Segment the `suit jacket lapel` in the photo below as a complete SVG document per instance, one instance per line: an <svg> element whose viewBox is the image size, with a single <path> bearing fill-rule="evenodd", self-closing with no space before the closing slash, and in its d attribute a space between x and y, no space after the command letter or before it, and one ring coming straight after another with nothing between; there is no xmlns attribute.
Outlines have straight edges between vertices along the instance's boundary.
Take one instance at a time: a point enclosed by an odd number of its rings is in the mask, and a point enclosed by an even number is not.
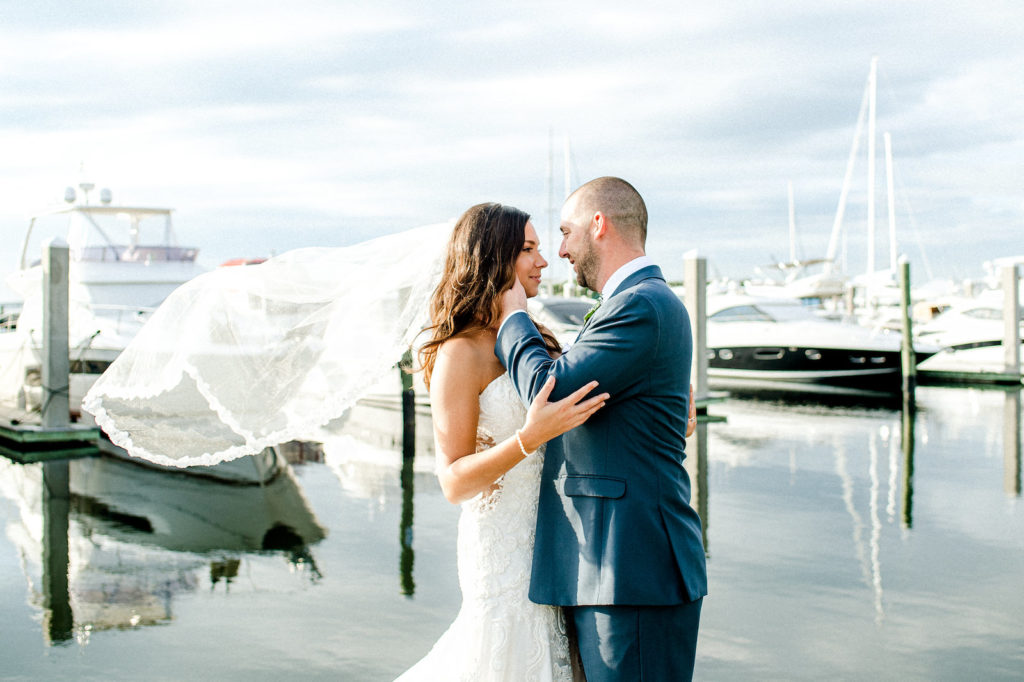
<svg viewBox="0 0 1024 682"><path fill-rule="evenodd" d="M639 270L626 278L611 297L606 298L599 309L587 320L581 328L576 338L577 342L589 326L598 315L602 314L602 310L608 305L609 298L613 298L621 293L647 279L655 278L664 280L660 267L656 265L650 265Z"/></svg>

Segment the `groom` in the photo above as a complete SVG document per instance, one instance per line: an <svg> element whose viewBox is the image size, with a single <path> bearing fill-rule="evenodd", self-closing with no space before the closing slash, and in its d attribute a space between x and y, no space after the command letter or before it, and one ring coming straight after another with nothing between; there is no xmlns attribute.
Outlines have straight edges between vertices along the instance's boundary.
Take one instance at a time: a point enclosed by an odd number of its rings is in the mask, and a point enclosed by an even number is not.
<svg viewBox="0 0 1024 682"><path fill-rule="evenodd" d="M503 319L495 349L525 403L531 401L551 375L557 379L550 401L560 399L588 381L598 379L598 391L611 393L607 404L581 426L548 443L541 486L530 595L534 602L563 606L575 625L581 655L588 682L691 680L702 598L706 593L706 573L699 518L690 505L690 481L683 467L692 346L689 320L684 307L668 287L659 268L644 254L648 216L642 197L627 181L606 176L586 183L568 198L561 212L562 243L558 255L572 262L578 283L602 294L601 304L585 324L576 342L562 357L552 360L537 329L526 314L526 295L519 286L505 294Z"/></svg>

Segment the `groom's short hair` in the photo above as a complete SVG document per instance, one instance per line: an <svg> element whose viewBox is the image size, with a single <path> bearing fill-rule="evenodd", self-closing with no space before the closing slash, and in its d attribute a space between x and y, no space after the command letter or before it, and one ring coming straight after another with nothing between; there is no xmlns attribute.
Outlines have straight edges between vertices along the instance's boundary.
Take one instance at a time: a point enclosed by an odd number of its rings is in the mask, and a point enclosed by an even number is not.
<svg viewBox="0 0 1024 682"><path fill-rule="evenodd" d="M606 176L589 181L574 191L572 195L578 195L581 208L588 213L601 212L607 216L615 227L624 237L638 240L641 247L646 242L648 216L645 202L637 190L629 183L621 178Z"/></svg>

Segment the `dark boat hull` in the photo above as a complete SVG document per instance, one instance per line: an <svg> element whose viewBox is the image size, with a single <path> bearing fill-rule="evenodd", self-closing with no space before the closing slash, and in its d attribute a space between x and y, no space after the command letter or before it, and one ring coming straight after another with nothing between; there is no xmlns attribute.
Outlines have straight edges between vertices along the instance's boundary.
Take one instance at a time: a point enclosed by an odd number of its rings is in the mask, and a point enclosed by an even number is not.
<svg viewBox="0 0 1024 682"><path fill-rule="evenodd" d="M748 381L762 383L828 385L883 390L899 390L902 376L900 351L879 350L766 346L738 346L709 349L709 376L712 382L729 383ZM916 360L921 361L932 354L919 354Z"/></svg>

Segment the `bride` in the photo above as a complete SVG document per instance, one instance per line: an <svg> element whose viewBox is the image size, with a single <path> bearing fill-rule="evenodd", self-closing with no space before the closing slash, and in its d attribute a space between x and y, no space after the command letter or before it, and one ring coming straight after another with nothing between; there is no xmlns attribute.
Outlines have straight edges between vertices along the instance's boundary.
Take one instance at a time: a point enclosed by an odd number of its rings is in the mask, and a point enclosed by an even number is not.
<svg viewBox="0 0 1024 682"><path fill-rule="evenodd" d="M490 203L470 207L457 222L449 242L443 274L430 302L430 339L420 348L420 357L431 400L439 482L448 501L462 504L457 541L459 581L464 599L458 617L425 657L398 680L571 680L573 676L565 621L559 608L530 602L528 594L544 443L587 420L610 397L605 393L582 399L596 388L597 382L588 383L560 402L547 402L554 383L552 379L527 410L493 351L501 312L500 295L518 279L531 297L538 293L541 270L548 265L539 252L539 240L528 215L516 208ZM560 352L558 343L547 330L541 329L553 357Z"/></svg>

